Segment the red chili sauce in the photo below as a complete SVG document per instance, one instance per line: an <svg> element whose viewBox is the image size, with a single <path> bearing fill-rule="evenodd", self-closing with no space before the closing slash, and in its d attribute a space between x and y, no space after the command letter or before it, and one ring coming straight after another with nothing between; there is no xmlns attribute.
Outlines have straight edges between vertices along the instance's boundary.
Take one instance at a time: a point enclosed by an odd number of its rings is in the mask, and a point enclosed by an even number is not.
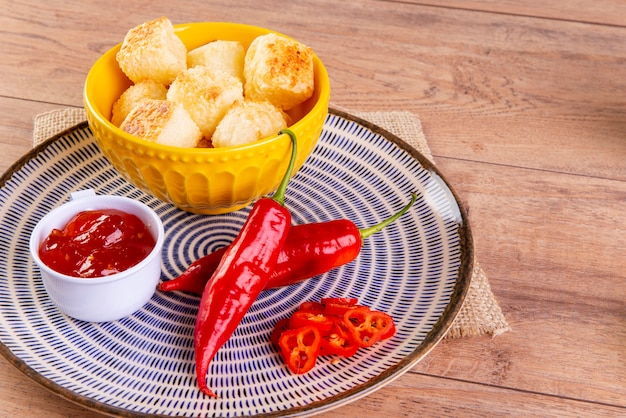
<svg viewBox="0 0 626 418"><path fill-rule="evenodd" d="M92 278L106 276L127 270L142 261L151 251L155 245L155 240L145 225L137 216L115 209L104 209L84 211L73 217L62 230L54 229L41 245L39 249L39 256L46 265L56 271L69 276L84 278Z"/></svg>

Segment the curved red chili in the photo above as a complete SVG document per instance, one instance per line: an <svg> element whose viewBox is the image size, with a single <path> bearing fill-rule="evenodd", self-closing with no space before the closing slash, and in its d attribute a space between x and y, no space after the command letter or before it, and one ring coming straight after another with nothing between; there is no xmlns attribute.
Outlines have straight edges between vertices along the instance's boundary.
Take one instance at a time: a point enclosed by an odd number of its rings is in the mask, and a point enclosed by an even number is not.
<svg viewBox="0 0 626 418"><path fill-rule="evenodd" d="M194 332L194 341L196 360L196 371L199 388L204 393L210 396L217 397L208 387L206 376L209 365L216 353L230 337L258 295L265 287L273 271L286 238L291 222L291 215L284 205L284 196L294 163L297 145L296 137L290 130L284 130L292 139L292 150L290 163L282 181L272 198L262 198L255 203L247 219L236 238L224 253L217 268L208 281L202 294Z"/></svg>
<svg viewBox="0 0 626 418"><path fill-rule="evenodd" d="M352 222L346 219L292 226L289 230L286 241L280 253L276 266L266 286L266 289L290 285L324 273L334 268L351 262L359 255L364 239L381 230L402 216L416 201L417 195L413 192L411 201L398 212L380 223L365 229L360 229ZM208 280L228 246L195 260L178 278L159 283L158 289L165 292L178 290L201 294Z"/></svg>
<svg viewBox="0 0 626 418"><path fill-rule="evenodd" d="M220 262L224 254L229 247L226 246L199 258L192 262L186 270L179 276L172 280L165 281L158 284L157 289L164 292L176 291L177 290L189 292L200 295L202 294L209 279L216 269Z"/></svg>

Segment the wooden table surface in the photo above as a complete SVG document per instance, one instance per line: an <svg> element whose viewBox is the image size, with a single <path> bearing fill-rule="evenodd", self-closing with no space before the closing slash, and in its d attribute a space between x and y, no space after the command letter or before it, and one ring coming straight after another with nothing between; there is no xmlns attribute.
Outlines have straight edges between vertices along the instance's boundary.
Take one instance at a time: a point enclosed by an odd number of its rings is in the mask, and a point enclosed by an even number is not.
<svg viewBox="0 0 626 418"><path fill-rule="evenodd" d="M409 372L365 398L323 415L332 417L467 416L626 416L626 3L622 0L580 0L562 1L528 0L280 1L92 1L58 0L13 2L2 0L0 59L0 170L4 171L31 147L34 115L62 107L81 107L83 80L96 57L121 40L129 28L165 14L176 24L194 21L233 21L268 27L290 35L311 46L327 65L332 85L331 105L354 111L410 110L419 116L436 162L468 207L477 255L513 331L501 335L445 340ZM5 359L0 357L0 416L86 417L99 415L49 393L15 368Z"/></svg>

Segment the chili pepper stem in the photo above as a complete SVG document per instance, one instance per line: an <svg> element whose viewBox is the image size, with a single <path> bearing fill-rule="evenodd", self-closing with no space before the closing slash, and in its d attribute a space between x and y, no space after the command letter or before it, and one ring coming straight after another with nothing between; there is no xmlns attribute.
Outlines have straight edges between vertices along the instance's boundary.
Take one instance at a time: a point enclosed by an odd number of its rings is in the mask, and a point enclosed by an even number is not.
<svg viewBox="0 0 626 418"><path fill-rule="evenodd" d="M405 206L398 212L390 217L379 223L370 227L358 230L362 239L366 238L383 229L390 224L394 222L410 209L417 199L418 194L415 192L413 192L410 202Z"/></svg>
<svg viewBox="0 0 626 418"><path fill-rule="evenodd" d="M297 139L295 133L289 129L282 129L279 133L279 135L286 134L290 136L292 144L292 150L289 164L284 177L283 178L272 198L274 200L283 206L284 206L284 198L285 194L295 163L296 156L297 150Z"/></svg>

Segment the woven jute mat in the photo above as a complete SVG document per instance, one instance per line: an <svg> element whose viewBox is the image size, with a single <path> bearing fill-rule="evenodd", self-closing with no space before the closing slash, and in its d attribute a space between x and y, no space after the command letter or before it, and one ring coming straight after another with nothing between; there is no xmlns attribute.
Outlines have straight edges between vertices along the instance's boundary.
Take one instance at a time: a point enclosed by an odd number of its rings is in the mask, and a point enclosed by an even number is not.
<svg viewBox="0 0 626 418"><path fill-rule="evenodd" d="M487 277L478 261L474 260L473 272L470 288L460 311L456 319L447 334L446 338L486 335L496 336L511 330L492 291ZM423 132L419 118L413 113L405 111L392 111L390 112L347 112L381 127L407 142L427 158L434 163L434 160ZM53 110L36 116L34 121L33 144L37 145L47 139L86 120L83 108L66 108Z"/></svg>

